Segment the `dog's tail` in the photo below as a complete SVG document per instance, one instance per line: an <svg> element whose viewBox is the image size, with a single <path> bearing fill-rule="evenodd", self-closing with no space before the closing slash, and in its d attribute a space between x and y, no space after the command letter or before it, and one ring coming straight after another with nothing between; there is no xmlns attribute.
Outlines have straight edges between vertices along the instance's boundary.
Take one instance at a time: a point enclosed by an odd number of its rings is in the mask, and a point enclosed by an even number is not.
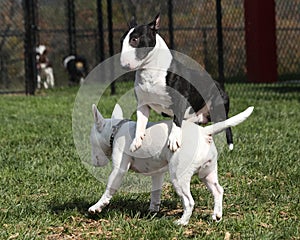
<svg viewBox="0 0 300 240"><path fill-rule="evenodd" d="M226 129L237 125L244 121L252 114L254 107L252 106L250 107L249 107L244 111L224 121L220 122L207 126L204 128L205 132L209 135L213 135L217 134Z"/></svg>

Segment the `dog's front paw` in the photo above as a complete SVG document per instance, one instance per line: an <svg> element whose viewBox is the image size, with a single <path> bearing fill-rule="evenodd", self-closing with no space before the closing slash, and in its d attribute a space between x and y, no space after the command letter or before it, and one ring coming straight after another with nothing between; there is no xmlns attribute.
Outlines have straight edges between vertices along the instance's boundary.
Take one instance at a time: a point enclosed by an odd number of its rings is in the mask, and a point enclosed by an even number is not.
<svg viewBox="0 0 300 240"><path fill-rule="evenodd" d="M130 151L133 152L134 152L142 146L142 142L144 137L144 135L143 135L139 137L135 137L130 146Z"/></svg>
<svg viewBox="0 0 300 240"><path fill-rule="evenodd" d="M222 219L222 214L215 214L215 212L212 216L213 221L220 222Z"/></svg>
<svg viewBox="0 0 300 240"><path fill-rule="evenodd" d="M174 223L177 225L185 226L189 224L187 223L190 221L181 218L181 219L176 220Z"/></svg>
<svg viewBox="0 0 300 240"><path fill-rule="evenodd" d="M182 137L181 128L174 125L172 128L171 132L168 139L168 145L171 151L175 152L177 149L181 147L181 143Z"/></svg>
<svg viewBox="0 0 300 240"><path fill-rule="evenodd" d="M151 204L148 210L151 212L149 213L155 213L159 212L160 208L160 204L154 205Z"/></svg>
<svg viewBox="0 0 300 240"><path fill-rule="evenodd" d="M102 210L102 208L96 204L92 206L88 209L88 210L89 213L93 214L100 213Z"/></svg>

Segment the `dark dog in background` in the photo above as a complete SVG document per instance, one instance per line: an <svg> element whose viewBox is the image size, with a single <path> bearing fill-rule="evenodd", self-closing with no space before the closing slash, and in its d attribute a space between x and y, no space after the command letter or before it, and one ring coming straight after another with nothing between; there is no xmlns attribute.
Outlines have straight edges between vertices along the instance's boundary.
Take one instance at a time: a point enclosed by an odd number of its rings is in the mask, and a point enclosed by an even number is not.
<svg viewBox="0 0 300 240"><path fill-rule="evenodd" d="M88 73L87 65L87 61L85 57L76 55L70 55L63 58L63 64L69 75L70 85L73 85L82 84L84 80Z"/></svg>

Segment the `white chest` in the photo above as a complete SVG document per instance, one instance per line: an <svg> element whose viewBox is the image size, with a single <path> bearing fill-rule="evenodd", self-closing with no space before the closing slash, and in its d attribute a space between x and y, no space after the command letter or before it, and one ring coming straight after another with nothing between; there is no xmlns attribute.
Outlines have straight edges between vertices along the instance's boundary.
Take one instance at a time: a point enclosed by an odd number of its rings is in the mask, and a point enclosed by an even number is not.
<svg viewBox="0 0 300 240"><path fill-rule="evenodd" d="M172 101L171 97L168 92L165 79L167 72L165 71L150 70L146 69L148 70L136 71L135 87L135 91L137 98L139 106L143 105L147 105L151 107L155 111L159 113L163 112L167 114L172 115L173 114L170 108Z"/></svg>

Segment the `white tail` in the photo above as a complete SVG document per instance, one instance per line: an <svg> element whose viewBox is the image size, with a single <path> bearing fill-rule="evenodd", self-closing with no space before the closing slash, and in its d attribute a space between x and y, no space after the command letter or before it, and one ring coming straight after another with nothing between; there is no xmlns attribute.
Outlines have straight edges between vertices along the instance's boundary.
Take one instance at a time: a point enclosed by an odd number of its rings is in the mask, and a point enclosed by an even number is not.
<svg viewBox="0 0 300 240"><path fill-rule="evenodd" d="M235 126L246 120L252 113L254 108L252 105L251 107L249 107L244 111L224 121L213 124L206 127L204 129L207 134L210 135L218 134L219 133L227 128Z"/></svg>

